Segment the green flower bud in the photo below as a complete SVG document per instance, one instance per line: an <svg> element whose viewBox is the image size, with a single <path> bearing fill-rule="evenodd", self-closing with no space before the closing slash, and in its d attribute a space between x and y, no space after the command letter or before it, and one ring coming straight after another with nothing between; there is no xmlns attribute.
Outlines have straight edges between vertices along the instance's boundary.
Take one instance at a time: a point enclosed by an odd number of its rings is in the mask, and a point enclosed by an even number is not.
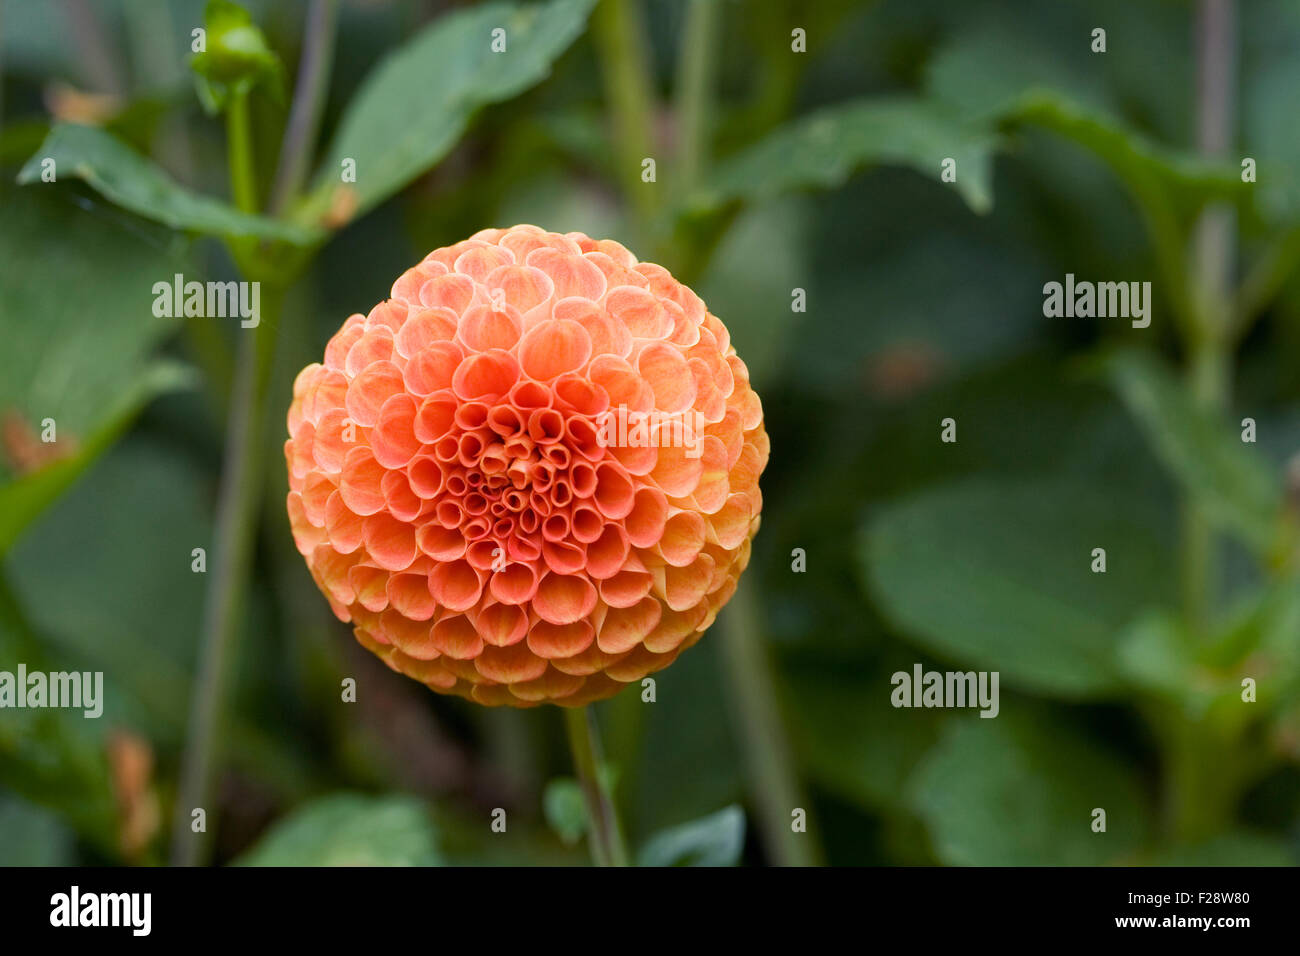
<svg viewBox="0 0 1300 956"><path fill-rule="evenodd" d="M218 113L226 107L231 97L243 95L259 85L264 85L276 100L282 100L284 89L283 67L278 57L270 47L262 31L254 24L248 11L231 0L209 0L205 13L205 47L191 59L200 100L210 113Z"/></svg>

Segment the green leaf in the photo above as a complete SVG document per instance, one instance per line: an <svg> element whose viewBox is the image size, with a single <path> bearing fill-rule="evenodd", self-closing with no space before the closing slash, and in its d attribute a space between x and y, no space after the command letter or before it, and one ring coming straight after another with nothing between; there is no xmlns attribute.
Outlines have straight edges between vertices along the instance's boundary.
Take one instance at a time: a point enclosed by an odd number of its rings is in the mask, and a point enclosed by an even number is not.
<svg viewBox="0 0 1300 956"><path fill-rule="evenodd" d="M1198 203L1211 198L1236 198L1246 194L1237 165L1208 161L1191 153L1162 146L1117 117L1094 69L1075 58L1073 65L1031 36L1001 25L965 32L934 56L927 70L926 90L931 97L977 122L1037 126L1054 132L1093 152L1141 194L1154 182L1175 189Z"/></svg>
<svg viewBox="0 0 1300 956"><path fill-rule="evenodd" d="M1218 526L1234 533L1260 553L1272 547L1282 529L1282 485L1262 455L1243 443L1238 428L1196 405L1185 385L1161 362L1146 354L1131 351L1116 354L1105 362L1109 378L1167 469Z"/></svg>
<svg viewBox="0 0 1300 956"><path fill-rule="evenodd" d="M548 824L566 845L573 845L586 833L589 822L582 790L577 780L571 777L563 777L549 781L544 788L542 799L544 815Z"/></svg>
<svg viewBox="0 0 1300 956"><path fill-rule="evenodd" d="M62 819L106 853L115 853L118 845L117 812L105 747L105 723L99 719L88 719L79 711L57 708L7 708L0 712L0 784L36 805L55 811ZM11 669L21 660L33 671L82 669L81 664L67 666L44 652L5 581L0 577L0 659L3 669ZM0 839L0 851L6 843Z"/></svg>
<svg viewBox="0 0 1300 956"><path fill-rule="evenodd" d="M690 866L725 867L738 865L743 852L745 835L745 818L743 810L738 806L732 805L712 815L662 831L650 837L641 848L637 856L638 865L645 867Z"/></svg>
<svg viewBox="0 0 1300 956"><path fill-rule="evenodd" d="M427 809L419 800L404 796L374 797L350 794L336 794L308 803L272 826L256 847L235 861L236 866L432 866L440 863L435 831Z"/></svg>
<svg viewBox="0 0 1300 956"><path fill-rule="evenodd" d="M0 866L8 867L47 866L67 866L74 862L74 835L51 813L12 795L0 792Z"/></svg>
<svg viewBox="0 0 1300 956"><path fill-rule="evenodd" d="M1246 195L1246 185L1241 180L1239 166L1206 160L1191 154L1155 143L1120 120L1100 110L1076 103L1058 90L1032 89L1023 94L1007 109L1004 118L1016 123L1037 125L1073 141L1093 152L1133 186L1149 181L1161 182L1196 207L1211 200L1234 200Z"/></svg>
<svg viewBox="0 0 1300 956"><path fill-rule="evenodd" d="M0 350L0 414L5 420L7 462L0 466L0 556L8 551L24 528L80 475L128 425L138 411L155 395L190 383L190 374L177 364L151 358L159 342L176 327L176 320L152 315L152 283L183 268L184 260L144 232L128 231L109 221L100 208L87 213L50 192L2 187L0 193L7 228L0 230L0 260L5 266L0 287L0 315L13 318L6 331L5 349ZM29 472L13 445L12 432L21 430L36 448L57 453L56 459ZM39 442L45 420L54 420L56 442L48 445Z"/></svg>
<svg viewBox="0 0 1300 956"><path fill-rule="evenodd" d="M841 798L872 811L902 809L904 785L922 755L936 740L945 715L943 711L894 708L889 701L891 671L883 666L866 667L855 661L852 667L810 672L783 666L792 706L787 708L793 741L809 773L820 785ZM898 658L893 669L911 671L912 663Z"/></svg>
<svg viewBox="0 0 1300 956"><path fill-rule="evenodd" d="M73 485L77 480L122 434L140 411L155 397L179 388L192 386L196 380L193 369L173 362L160 361L152 364L129 386L129 390L116 398L103 424L69 457L58 459L32 472L21 475L0 486L0 558L8 553L24 530Z"/></svg>
<svg viewBox="0 0 1300 956"><path fill-rule="evenodd" d="M1174 593L1168 565L1168 532L1159 516L1133 494L1116 493L1071 480L994 481L978 479L930 490L891 505L866 525L859 551L875 601L908 636L935 653L981 669L1000 671L1003 686L1014 685L1036 692L1076 699L1113 693L1121 687L1116 661L1116 643L1124 625L1146 606L1170 602ZM1092 573L1093 548L1107 549L1107 573Z"/></svg>
<svg viewBox="0 0 1300 956"><path fill-rule="evenodd" d="M163 170L103 129L62 122L53 127L37 153L30 158L18 175L19 184L42 184L42 163L47 159L54 160L56 178L79 177L108 200L139 215L175 229L222 237L278 240L297 245L309 245L323 237L321 231L242 212L220 200L196 194L170 179Z"/></svg>
<svg viewBox="0 0 1300 956"><path fill-rule="evenodd" d="M804 317L791 311L791 289L800 286L806 274L807 251L805 209L794 198L744 210L725 235L695 289L716 313L722 313L737 351L743 356L756 389L774 381L783 359L789 355L797 321ZM762 262L762 269L755 269L756 262Z"/></svg>
<svg viewBox="0 0 1300 956"><path fill-rule="evenodd" d="M925 822L938 857L949 865L1018 866L1118 864L1130 859L1140 847L1150 827L1150 810L1143 791L1124 763L1069 726L1038 712L1022 712L1005 703L998 718L954 720L943 740L926 755L911 784L913 807ZM1093 813L1098 807L1106 812L1106 832L1093 832Z"/></svg>
<svg viewBox="0 0 1300 956"><path fill-rule="evenodd" d="M692 201L695 207L712 208L737 199L759 201L790 190L810 187L837 188L857 171L869 165L888 164L907 166L937 180L942 175L944 159L956 160L956 189L975 212L987 212L992 206L992 155L998 139L990 127L970 123L942 104L921 98L895 97L853 101L829 107L782 127L717 167L707 188Z"/></svg>
<svg viewBox="0 0 1300 956"><path fill-rule="evenodd" d="M192 571L192 548L204 547L212 561L210 480L205 472L168 445L133 435L115 448L90 469L83 481L36 522L10 554L4 569L44 647L87 670L103 671L107 685L104 724L137 727L159 747L181 744L192 688L192 669L207 577Z"/></svg>
<svg viewBox="0 0 1300 956"><path fill-rule="evenodd" d="M543 80L554 62L580 34L596 0L552 0L523 6L506 3L491 3L452 12L434 22L389 56L368 76L344 113L336 135L315 178L315 187L298 214L307 221L318 221L333 204L336 188L354 191L354 214L360 215L404 187L450 152L478 108L513 97ZM356 161L356 184L340 183L343 160ZM505 29L506 51L495 54L491 48L493 29Z"/></svg>
<svg viewBox="0 0 1300 956"><path fill-rule="evenodd" d="M1162 866L1201 867L1228 866L1294 866L1300 863L1293 850L1288 849L1286 839L1280 835L1242 830L1234 830L1194 845L1176 847L1161 854L1154 864Z"/></svg>

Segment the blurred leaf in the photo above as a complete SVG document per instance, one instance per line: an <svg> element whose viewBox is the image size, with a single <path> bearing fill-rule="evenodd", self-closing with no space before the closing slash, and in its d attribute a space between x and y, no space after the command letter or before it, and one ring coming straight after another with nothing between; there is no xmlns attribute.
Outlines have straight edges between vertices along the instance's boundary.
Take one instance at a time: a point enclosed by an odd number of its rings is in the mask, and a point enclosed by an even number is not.
<svg viewBox="0 0 1300 956"><path fill-rule="evenodd" d="M1171 187L1197 203L1210 198L1235 198L1245 194L1238 166L1203 159L1191 153L1159 145L1115 115L1095 70L1076 59L1072 67L1058 53L1004 25L963 32L930 61L926 86L929 95L977 122L1038 126L1054 132L1095 153L1144 196L1152 182Z"/></svg>
<svg viewBox="0 0 1300 956"><path fill-rule="evenodd" d="M437 20L391 54L368 76L348 106L300 216L315 222L334 204L336 190L351 190L354 200L347 205L358 216L396 192L437 163L454 146L478 108L516 96L545 78L552 64L579 35L596 0L553 0L524 6L496 2L454 11ZM356 184L339 183L343 160L356 161ZM492 52L492 30L505 30L507 51Z"/></svg>
<svg viewBox="0 0 1300 956"><path fill-rule="evenodd" d="M1230 866L1296 866L1298 861L1295 851L1288 848L1283 839L1277 835L1240 830L1234 830L1195 845L1176 847L1160 854L1154 864L1162 866L1201 867Z"/></svg>
<svg viewBox="0 0 1300 956"><path fill-rule="evenodd" d="M1282 486L1263 456L1241 440L1240 430L1195 404L1185 385L1160 362L1147 354L1129 351L1108 358L1105 366L1120 396L1142 428L1163 463L1218 526L1233 531L1259 552L1273 544L1281 526Z"/></svg>
<svg viewBox="0 0 1300 956"><path fill-rule="evenodd" d="M568 866L590 866L591 860L585 848L566 845L545 826L533 824L521 814L510 815L507 831L503 833L492 832L489 817L477 809L440 804L432 807L436 830L439 835L438 850L444 866L534 866L545 867Z"/></svg>
<svg viewBox="0 0 1300 956"><path fill-rule="evenodd" d="M566 846L572 846L587 832L589 821L584 794L580 782L575 778L566 776L553 779L546 784L542 794L543 812L547 823ZM605 762L598 770L598 775L607 791L612 794L616 793L619 775L617 768Z"/></svg>
<svg viewBox="0 0 1300 956"><path fill-rule="evenodd" d="M563 777L548 781L543 792L543 811L548 824L566 845L574 845L586 832L589 822L581 786L573 777Z"/></svg>
<svg viewBox="0 0 1300 956"><path fill-rule="evenodd" d="M868 669L856 666L817 673L787 666L783 668L792 703L786 710L791 721L793 741L810 773L825 789L856 805L873 811L902 809L905 803L904 785L923 754L936 740L945 715L941 711L894 708L890 702L890 669L881 662ZM896 667L910 670L911 664L898 659Z"/></svg>
<svg viewBox="0 0 1300 956"><path fill-rule="evenodd" d="M1101 111L1074 102L1066 95L1055 90L1036 89L1025 92L1007 111L1006 117L1014 122L1033 124L1052 131L1090 150L1106 162L1127 182L1140 191L1145 183L1158 182L1180 193L1193 207L1214 199L1233 200L1248 194L1238 166L1203 159L1195 155L1156 144L1121 121Z"/></svg>
<svg viewBox="0 0 1300 956"><path fill-rule="evenodd" d="M74 837L54 815L22 799L0 792L0 867L30 866L67 866L74 862Z"/></svg>
<svg viewBox="0 0 1300 956"><path fill-rule="evenodd" d="M743 852L745 833L745 814L739 806L732 805L714 814L652 835L641 848L637 856L637 865L645 867L689 866L724 867L737 865Z"/></svg>
<svg viewBox="0 0 1300 956"><path fill-rule="evenodd" d="M170 179L162 169L102 129L62 122L54 127L36 154L30 158L17 177L20 184L48 185L41 182L43 160L54 159L56 176L81 178L108 200L139 215L176 229L229 238L250 237L306 245L319 240L323 234L309 228L241 212L223 201L194 193ZM164 273L156 279L170 278Z"/></svg>
<svg viewBox="0 0 1300 956"><path fill-rule="evenodd" d="M939 227L933 233L891 246L866 259L832 269L814 259L820 284L808 283L808 311L790 338L788 362L804 387L836 396L848 390L862 390L882 399L905 397L960 369L1032 348L1045 326L1039 291L1020 279L1040 265L1020 250L956 235ZM769 302L767 309L789 308L790 285L782 298ZM854 315L853 322L835 321L834 316ZM850 257L859 254L853 245L844 250Z"/></svg>
<svg viewBox="0 0 1300 956"><path fill-rule="evenodd" d="M1034 24L1009 23L1004 19L980 18L984 21L954 31L951 39L932 55L925 67L925 92L977 122L990 123L1002 120L1031 88L1069 89L1076 100L1098 108L1109 105L1099 72L1083 59L1090 56L1085 47L1081 54L1076 44L1058 46Z"/></svg>
<svg viewBox="0 0 1300 956"><path fill-rule="evenodd" d="M0 783L34 804L54 810L65 821L108 853L117 851L117 811L103 738L104 724L101 719L86 719L81 711L56 708L6 708L0 711ZM7 584L0 578L0 660L6 670L23 661L30 670L66 670L40 647Z"/></svg>
<svg viewBox="0 0 1300 956"><path fill-rule="evenodd" d="M1005 702L998 718L953 720L942 742L926 755L912 782L913 804L925 822L938 857L949 865L1003 866L1088 865L1124 863L1139 849L1149 829L1149 807L1137 780L1121 761L1072 728L1039 712L1021 712ZM1106 811L1106 832L1092 832L1093 812L1097 807Z"/></svg>
<svg viewBox="0 0 1300 956"><path fill-rule="evenodd" d="M104 722L140 727L156 742L177 743L184 730L191 691L191 673L207 577L191 570L193 547L207 548L210 573L212 557L210 490L203 471L170 447L133 436L100 460L77 487L37 522L10 555L6 571L46 646L85 669L104 671L107 688Z"/></svg>
<svg viewBox="0 0 1300 956"><path fill-rule="evenodd" d="M1182 702L1194 694L1203 694L1205 689L1198 684L1190 638L1183 624L1172 612L1161 610L1143 615L1126 630L1118 645L1119 662L1124 675L1146 690L1153 691Z"/></svg>
<svg viewBox="0 0 1300 956"><path fill-rule="evenodd" d="M1266 221L1294 223L1300 219L1300 125L1295 122L1295 93L1300 83L1300 62L1293 53L1300 42L1300 9L1285 0L1263 0L1241 8L1243 61L1251 66L1241 71L1241 127L1240 142L1241 156L1254 158L1258 162L1257 183L1250 188L1258 191L1260 208Z"/></svg>
<svg viewBox="0 0 1300 956"><path fill-rule="evenodd" d="M802 286L806 277L806 231L803 205L787 198L745 210L727 232L702 278L694 286L706 305L726 323L733 343L749 370L756 389L773 382L791 350L790 343L798 320L806 317L792 311L791 289Z"/></svg>
<svg viewBox="0 0 1300 956"><path fill-rule="evenodd" d="M939 179L945 158L956 159L956 189L973 211L984 213L992 207L992 154L998 141L992 129L966 122L961 115L936 102L923 99L899 97L862 100L830 106L780 128L756 144L718 165L707 188L692 201L695 208L716 207L734 199L760 201L790 190L809 187L835 188L843 184L854 172L869 165L892 164L912 167L923 175Z"/></svg>
<svg viewBox="0 0 1300 956"><path fill-rule="evenodd" d="M704 640L679 658L673 666L655 674L656 701L646 705L631 691L624 693L628 708L636 708L644 721L639 758L624 772L625 788L620 807L626 810L626 831L634 835L668 828L684 817L704 816L715 808L740 800L744 792L744 774L723 690L726 685L715 637ZM629 750L610 745L610 752L627 761Z"/></svg>
<svg viewBox="0 0 1300 956"><path fill-rule="evenodd" d="M1075 698L1114 693L1120 686L1114 650L1121 630L1142 608L1172 599L1165 536L1154 516L1134 496L1068 480L994 481L979 479L930 490L887 507L865 526L859 552L875 602L911 637L932 652L978 668L1002 672L1002 681L1036 692ZM1091 572L1093 548L1107 549L1108 573Z"/></svg>
<svg viewBox="0 0 1300 956"><path fill-rule="evenodd" d="M161 361L151 365L129 385L129 390L116 399L103 425L69 457L59 459L0 486L0 558L7 554L23 531L71 486L91 464L116 441L144 406L156 396L175 389L192 385L195 380L192 368L177 363Z"/></svg>
<svg viewBox="0 0 1300 956"><path fill-rule="evenodd" d="M99 214L88 213L50 193L0 186L6 226L0 233L0 315L7 319L5 347L0 353L0 412L5 436L0 455L0 556L7 552L23 529L64 490L119 436L150 398L191 382L189 372L177 364L152 360L151 353L178 322L152 314L152 283L181 269L184 261L167 245L159 246L149 234L128 231ZM54 419L57 442L40 442L43 420ZM51 451L59 455L52 460L25 460Z"/></svg>
<svg viewBox="0 0 1300 956"><path fill-rule="evenodd" d="M274 824L256 847L239 858L234 865L253 866L433 866L440 863L435 831L427 809L419 800L404 796L375 797L349 794L337 794L318 799L297 809L286 818Z"/></svg>

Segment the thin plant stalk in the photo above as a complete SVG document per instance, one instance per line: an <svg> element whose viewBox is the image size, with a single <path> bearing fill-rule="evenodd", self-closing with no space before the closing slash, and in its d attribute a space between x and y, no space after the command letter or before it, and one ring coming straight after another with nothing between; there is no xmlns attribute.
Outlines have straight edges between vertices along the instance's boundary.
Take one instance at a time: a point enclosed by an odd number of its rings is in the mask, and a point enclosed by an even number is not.
<svg viewBox="0 0 1300 956"><path fill-rule="evenodd" d="M1197 225L1195 237L1196 286L1191 290L1194 306L1187 378L1195 400L1206 408L1220 410L1229 401L1232 383L1234 305L1232 295L1233 267L1236 251L1235 219L1231 208L1221 205L1208 206ZM1170 833L1180 841L1194 841L1218 831L1235 804L1242 778L1230 767L1232 751L1216 755L1211 751L1213 736L1180 712L1171 715L1164 732L1166 769L1164 810ZM1199 152L1208 157L1224 156L1230 146L1234 121L1236 28L1234 0L1200 0L1197 16L1197 136ZM1219 566L1219 542L1206 512L1189 501L1184 504L1184 595L1188 624L1204 639L1215 611Z"/></svg>
<svg viewBox="0 0 1300 956"><path fill-rule="evenodd" d="M676 90L677 94L676 109L679 152L676 189L684 196L697 184L710 159L709 131L712 117L714 70L717 59L715 47L719 16L719 0L690 0L683 31Z"/></svg>
<svg viewBox="0 0 1300 956"><path fill-rule="evenodd" d="M770 663L759 631L759 613L755 605L753 588L743 582L717 620L725 659L725 671L749 778L749 788L764 846L773 864L784 866L817 866L822 860L820 844L809 827L804 833L794 831L794 811L802 809L807 820L809 807L799 781L779 706Z"/></svg>
<svg viewBox="0 0 1300 956"><path fill-rule="evenodd" d="M202 622L200 654L173 825L172 858L173 865L196 866L206 861L210 844L209 831L192 832L193 811L202 808L207 822L213 817L211 800L219 724L228 680L232 645L237 634L247 587L258 508L261 501L260 462L263 445L264 401L282 292L272 289L262 299L262 320L257 327L242 330L230 411L222 477L218 498L213 562Z"/></svg>
<svg viewBox="0 0 1300 956"><path fill-rule="evenodd" d="M313 0L308 12L302 53L296 85L296 93L285 132L268 210L277 215L283 213L289 203L301 190L306 174L311 148L317 139L330 75L338 18L338 0Z"/></svg>
<svg viewBox="0 0 1300 956"><path fill-rule="evenodd" d="M1218 410L1227 402L1231 389L1232 267L1235 256L1235 220L1231 208L1218 203L1204 210L1195 235L1196 287L1192 292L1195 304L1188 374L1193 397L1204 407ZM1206 157L1224 156L1231 142L1234 119L1235 78L1235 0L1200 0L1197 18L1197 146ZM1184 530L1184 596L1189 624L1203 633L1212 614L1218 573L1218 544L1205 511L1190 503L1185 505Z"/></svg>
<svg viewBox="0 0 1300 956"><path fill-rule="evenodd" d="M608 99L611 105L614 141L621 182L639 230L644 233L656 210L656 192L641 180L643 159L653 158L653 127L655 115L649 56L645 41L647 34L638 0L601 0L593 15L591 27L601 64Z"/></svg>
<svg viewBox="0 0 1300 956"><path fill-rule="evenodd" d="M233 644L248 583L257 518L262 499L261 466L265 426L265 407L288 275L263 283L262 310L257 326L241 330L241 341L232 386L224 464L217 506L214 561L203 617L199 660L172 832L172 862L176 865L197 865L206 861L211 840L207 829L195 834L192 826L194 809L211 810L217 739ZM334 28L333 0L314 6L305 45L313 61L301 71L290 113L300 122L291 123L280 152L287 185L278 200L288 204L302 179L295 180L291 172L305 162L315 134L328 78ZM227 112L228 163L232 197L242 212L257 212L258 198L248 99L247 94L233 97ZM243 269L255 247L251 242L232 245L232 253Z"/></svg>
<svg viewBox="0 0 1300 956"><path fill-rule="evenodd" d="M628 856L611 793L601 772L603 764L598 732L591 707L564 708L565 726L576 772L588 812L588 838L594 862L599 866L628 866Z"/></svg>

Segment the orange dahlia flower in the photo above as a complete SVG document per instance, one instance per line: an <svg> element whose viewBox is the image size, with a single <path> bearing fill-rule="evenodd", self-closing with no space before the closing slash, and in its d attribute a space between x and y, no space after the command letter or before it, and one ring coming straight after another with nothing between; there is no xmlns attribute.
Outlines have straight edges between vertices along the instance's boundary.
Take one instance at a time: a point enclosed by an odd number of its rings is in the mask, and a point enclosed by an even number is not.
<svg viewBox="0 0 1300 956"><path fill-rule="evenodd" d="M735 590L761 519L759 479L770 452L760 403L726 329L695 294L658 265L640 262L618 242L521 226L487 230L431 254L396 280L388 300L348 319L328 343L323 360L298 374L288 420L289 515L297 546L338 618L353 623L357 639L395 669L432 687L490 705L587 704L666 666L697 641Z"/></svg>

